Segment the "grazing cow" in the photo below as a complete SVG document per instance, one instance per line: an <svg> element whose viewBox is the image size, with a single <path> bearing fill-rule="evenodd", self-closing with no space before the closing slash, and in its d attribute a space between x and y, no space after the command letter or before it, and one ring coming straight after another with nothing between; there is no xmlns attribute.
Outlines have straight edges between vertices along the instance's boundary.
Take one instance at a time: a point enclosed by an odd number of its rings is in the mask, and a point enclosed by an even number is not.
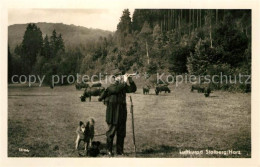
<svg viewBox="0 0 260 167"><path fill-rule="evenodd" d="M77 83L76 82L75 87L77 90L81 90L83 88L88 88L89 86L89 84L85 83L81 82L83 83Z"/></svg>
<svg viewBox="0 0 260 167"><path fill-rule="evenodd" d="M82 102L85 101L86 98L89 97L89 101L91 101L91 96L100 96L101 94L105 89L104 87L89 87L87 88L86 88L82 96L80 97Z"/></svg>
<svg viewBox="0 0 260 167"><path fill-rule="evenodd" d="M200 93L204 93L205 89L205 86L203 85L195 84L197 85L192 85L191 88L191 92L193 92L193 90L197 90L199 94Z"/></svg>
<svg viewBox="0 0 260 167"><path fill-rule="evenodd" d="M100 83L92 83L94 84L90 87L101 87L103 85Z"/></svg>
<svg viewBox="0 0 260 167"><path fill-rule="evenodd" d="M209 94L210 96L211 91L210 87L206 87L204 93L205 97L209 97Z"/></svg>
<svg viewBox="0 0 260 167"><path fill-rule="evenodd" d="M156 86L155 91L155 92L157 96L160 92L164 91L166 94L166 92L170 93L171 92L167 85L158 86L160 85Z"/></svg>
<svg viewBox="0 0 260 167"><path fill-rule="evenodd" d="M150 85L145 85L143 88L143 94L149 94L149 91L151 87Z"/></svg>

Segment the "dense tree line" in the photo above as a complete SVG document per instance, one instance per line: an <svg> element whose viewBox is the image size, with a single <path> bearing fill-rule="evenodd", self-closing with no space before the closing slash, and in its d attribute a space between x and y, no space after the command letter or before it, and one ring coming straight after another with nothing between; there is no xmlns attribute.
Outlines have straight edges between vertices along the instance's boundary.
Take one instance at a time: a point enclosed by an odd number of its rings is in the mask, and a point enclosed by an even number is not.
<svg viewBox="0 0 260 167"><path fill-rule="evenodd" d="M125 18L131 17L129 11L125 9L118 25L116 34L119 38L117 40L116 45L123 58L122 63L127 57L127 53L131 51L131 57L134 58L134 62L128 61L128 64L122 64L126 71L133 67L144 70L151 74L158 72L168 72L172 74L181 74L186 73L198 75L214 75L219 73L236 75L240 74L251 74L251 10L211 10L189 9L176 9L162 10L138 9L134 11L132 22ZM245 88L245 85L228 86L224 85L212 85L217 89L235 89L240 90ZM122 24L128 27L118 26Z"/></svg>
<svg viewBox="0 0 260 167"><path fill-rule="evenodd" d="M80 73L89 75L108 72L115 68L127 71L134 71L147 72L151 75L164 72L174 74L182 74L186 73L200 75L217 74L221 71L225 74L237 74L240 72L244 74L251 74L251 10L230 10L180 9L135 9L132 19L128 9L124 9L116 30L113 35L104 36L90 43L66 49L61 34L56 34L55 29L50 37L46 35L43 39L40 29L33 24L29 24L25 32L23 42L15 48L14 53L7 54L13 65L9 71L16 74L22 72L26 74L32 73L47 74L71 74ZM234 89L226 86L216 85L216 89Z"/></svg>
<svg viewBox="0 0 260 167"><path fill-rule="evenodd" d="M50 38L46 35L43 39L41 30L34 24L28 24L28 25L24 34L22 43L15 47L13 56L9 56L9 68L13 70L9 70L9 82L11 76L15 74L16 75L28 75L32 74L37 75L47 75L46 83L50 81L50 76L57 73L58 67L62 65L62 58L64 57L65 49L63 40L61 34L57 35L54 29Z"/></svg>

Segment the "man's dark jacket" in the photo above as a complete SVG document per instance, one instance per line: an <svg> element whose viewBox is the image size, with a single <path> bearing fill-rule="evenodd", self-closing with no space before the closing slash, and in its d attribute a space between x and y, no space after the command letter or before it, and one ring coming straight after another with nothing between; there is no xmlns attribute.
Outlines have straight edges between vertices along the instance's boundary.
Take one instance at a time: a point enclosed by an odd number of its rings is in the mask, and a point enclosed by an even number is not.
<svg viewBox="0 0 260 167"><path fill-rule="evenodd" d="M116 82L115 84L111 84L101 95L99 98L99 102L100 101L104 100L106 105L107 105L106 114L106 120L107 124L112 124L114 125L119 124L122 122L126 122L127 116L126 94L126 93L130 93L135 92L137 88L136 87L135 83L131 80L129 80L129 84L131 85L127 85L126 83L120 83Z"/></svg>

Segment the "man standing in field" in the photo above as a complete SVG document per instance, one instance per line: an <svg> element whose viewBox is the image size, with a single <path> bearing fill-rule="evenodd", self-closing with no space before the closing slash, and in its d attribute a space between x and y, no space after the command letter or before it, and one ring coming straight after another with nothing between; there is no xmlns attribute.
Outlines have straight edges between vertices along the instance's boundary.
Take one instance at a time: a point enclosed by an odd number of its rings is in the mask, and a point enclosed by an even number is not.
<svg viewBox="0 0 260 167"><path fill-rule="evenodd" d="M126 135L126 128L127 114L126 93L128 93L135 92L137 88L134 82L131 77L129 77L126 75L121 75L124 74L118 71L113 75L114 80L112 84L103 92L99 98L99 102L100 101L104 100L107 107L106 112L106 121L108 125L108 131L106 132L107 140L107 154L112 157L113 140L116 133L117 136L116 147L117 155L123 155L124 143L124 139ZM127 80L129 80L129 85L126 84Z"/></svg>

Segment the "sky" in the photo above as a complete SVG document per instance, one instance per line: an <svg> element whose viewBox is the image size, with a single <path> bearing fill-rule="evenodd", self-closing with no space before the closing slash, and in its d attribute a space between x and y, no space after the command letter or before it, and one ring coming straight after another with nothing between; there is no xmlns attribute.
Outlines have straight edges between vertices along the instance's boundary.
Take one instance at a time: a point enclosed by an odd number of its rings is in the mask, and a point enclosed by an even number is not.
<svg viewBox="0 0 260 167"><path fill-rule="evenodd" d="M19 9L12 9L8 9L8 25L29 23L32 22L34 23L41 22L56 23L73 24L77 26L83 26L89 28L96 28L106 30L115 31L118 23L122 14L123 9L23 9L25 8ZM132 16L134 9L129 9Z"/></svg>

